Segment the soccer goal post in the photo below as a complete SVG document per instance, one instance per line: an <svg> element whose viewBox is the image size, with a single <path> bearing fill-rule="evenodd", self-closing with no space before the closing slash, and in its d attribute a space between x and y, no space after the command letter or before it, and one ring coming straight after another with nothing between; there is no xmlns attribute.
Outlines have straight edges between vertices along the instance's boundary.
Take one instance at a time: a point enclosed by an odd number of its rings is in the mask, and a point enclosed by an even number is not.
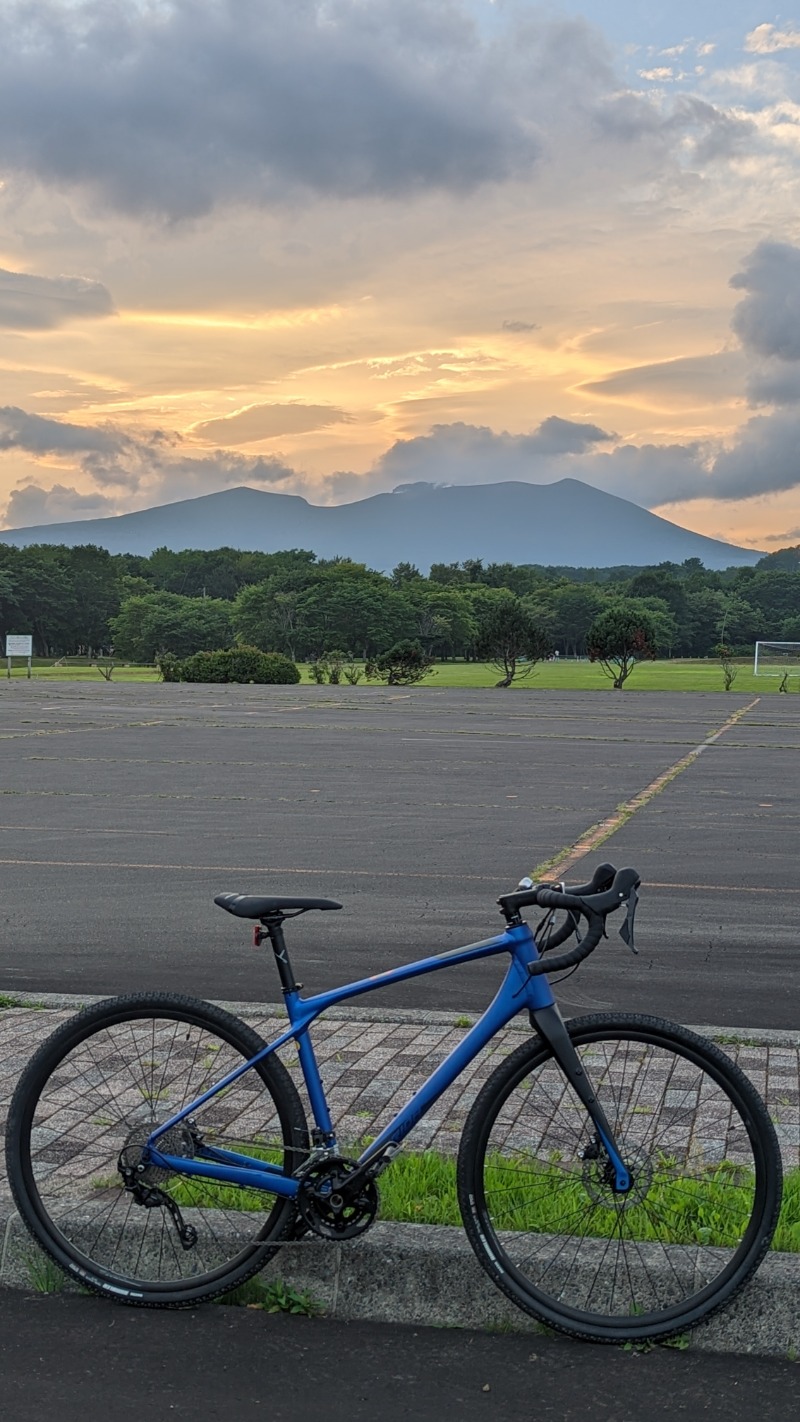
<svg viewBox="0 0 800 1422"><path fill-rule="evenodd" d="M755 645L754 676L769 676L800 675L800 642L757 641Z"/></svg>

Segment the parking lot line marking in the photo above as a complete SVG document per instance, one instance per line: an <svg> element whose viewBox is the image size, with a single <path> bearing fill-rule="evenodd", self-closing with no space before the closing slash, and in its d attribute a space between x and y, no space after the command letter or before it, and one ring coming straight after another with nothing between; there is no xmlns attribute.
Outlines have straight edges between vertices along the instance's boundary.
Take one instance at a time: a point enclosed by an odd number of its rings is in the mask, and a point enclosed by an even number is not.
<svg viewBox="0 0 800 1422"><path fill-rule="evenodd" d="M562 880L575 864L606 841L638 811L647 805L676 778L760 702L761 698L757 696L753 701L735 711L722 726L713 731L683 757L654 779L651 783L622 805L610 816L592 826L575 842L550 860L536 866L530 875L534 879L545 877Z"/></svg>
<svg viewBox="0 0 800 1422"><path fill-rule="evenodd" d="M684 889L693 891L758 894L776 894L775 886L762 885L754 886L736 884L734 885L677 883L647 880L647 889ZM792 886L780 885L780 894L800 894L800 886Z"/></svg>
<svg viewBox="0 0 800 1422"><path fill-rule="evenodd" d="M355 869L279 868L265 865L253 866L206 864L197 865L181 864L108 861L78 861L0 858L0 865L20 867L58 867L103 869L158 870L185 872L200 872L319 876L386 878L431 880L452 882L452 873L441 874L367 869ZM458 880L497 884L497 877L459 873Z"/></svg>

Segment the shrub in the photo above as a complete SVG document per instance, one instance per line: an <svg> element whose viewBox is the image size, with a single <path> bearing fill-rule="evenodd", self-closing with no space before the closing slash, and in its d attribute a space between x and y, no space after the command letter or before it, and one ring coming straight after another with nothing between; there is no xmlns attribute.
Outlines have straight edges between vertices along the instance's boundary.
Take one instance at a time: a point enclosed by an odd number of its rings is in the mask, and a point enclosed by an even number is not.
<svg viewBox="0 0 800 1422"><path fill-rule="evenodd" d="M343 668L343 672L346 682L350 685L354 686L358 684L361 678L364 673L362 668L356 664L355 660L351 659L347 665Z"/></svg>
<svg viewBox="0 0 800 1422"><path fill-rule="evenodd" d="M426 654L419 643L411 640L403 640L367 664L365 671L367 678L383 680L389 685L412 685L422 680L433 667L433 659Z"/></svg>
<svg viewBox="0 0 800 1422"><path fill-rule="evenodd" d="M197 653L181 661L164 657L159 658L159 669L164 680L199 683L281 684L297 684L300 680L300 674L295 664L280 653L265 653L253 647L237 647L230 650Z"/></svg>
<svg viewBox="0 0 800 1422"><path fill-rule="evenodd" d="M182 664L179 658L170 652L161 652L156 655L155 662L158 672L163 682L177 682L181 679L179 673Z"/></svg>
<svg viewBox="0 0 800 1422"><path fill-rule="evenodd" d="M309 666L310 677L318 685L325 684L326 680L332 685L340 685L343 668L349 654L339 650L325 651L313 659Z"/></svg>

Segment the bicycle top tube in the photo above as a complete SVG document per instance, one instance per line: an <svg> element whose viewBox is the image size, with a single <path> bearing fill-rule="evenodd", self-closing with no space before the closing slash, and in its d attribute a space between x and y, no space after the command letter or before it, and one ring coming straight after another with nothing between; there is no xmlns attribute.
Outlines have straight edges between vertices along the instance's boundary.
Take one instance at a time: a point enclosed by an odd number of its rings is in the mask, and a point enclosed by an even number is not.
<svg viewBox="0 0 800 1422"><path fill-rule="evenodd" d="M152 1136L153 1144L220 1091L228 1087L253 1066L292 1040L297 1040L303 1073L317 1127L324 1136L332 1136L333 1132L322 1082L307 1033L309 1027L329 1006L398 981L505 952L510 953L511 961L496 995L468 1034L435 1074L436 1092L420 1106L419 1114L408 1120L407 1130L493 1036L523 1010L533 1011L553 1005L555 1000L546 976L531 977L528 967L538 956L531 929L524 922L492 938L411 963L312 997L302 998L297 990L284 994L290 1025L249 1061L241 1064L202 1095L159 1126ZM418 1092L413 1103L421 1098Z"/></svg>
<svg viewBox="0 0 800 1422"><path fill-rule="evenodd" d="M439 954L426 957L315 995L301 997L299 989L284 994L289 1019L295 1029L302 1030L329 1007L372 991L430 973L507 952L512 956L512 966L518 975L519 1005L518 1010L539 1008L552 1005L554 998L546 976L530 977L529 964L537 962L539 957L531 930L527 924L523 923L507 929L501 934Z"/></svg>
<svg viewBox="0 0 800 1422"><path fill-rule="evenodd" d="M485 1046L520 1012L554 1006L554 997L546 976L531 977L528 966L539 958L529 926L522 922L494 937L390 970L313 997L301 998L298 991L286 994L289 1027L256 1054L156 1128L149 1140L155 1164L180 1170L179 1161L159 1148L159 1140L258 1063L294 1039L300 1052L300 1062L315 1122L315 1140L326 1149L335 1149L337 1142L323 1083L308 1033L311 1022L334 1004L398 981L502 953L510 953L510 963L494 997L471 1029L368 1148L361 1159L369 1159L390 1141L399 1143ZM229 1159L212 1165L190 1167L193 1173L206 1173L215 1179L243 1183ZM269 1183L262 1182L275 1193L296 1194L298 1181L287 1179L277 1184L271 1171Z"/></svg>

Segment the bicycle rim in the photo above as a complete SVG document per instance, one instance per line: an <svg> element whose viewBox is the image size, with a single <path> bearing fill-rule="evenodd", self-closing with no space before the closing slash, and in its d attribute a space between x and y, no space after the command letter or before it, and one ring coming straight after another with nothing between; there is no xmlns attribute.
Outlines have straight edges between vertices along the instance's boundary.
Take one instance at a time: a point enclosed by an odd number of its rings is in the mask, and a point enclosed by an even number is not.
<svg viewBox="0 0 800 1422"><path fill-rule="evenodd" d="M294 1204L261 1190L240 1188L149 1166L142 1183L157 1192L158 1203L145 1208L124 1186L119 1166L122 1151L134 1159L151 1132L264 1046L257 1034L224 1011L189 999L149 995L101 1003L66 1023L41 1047L21 1079L10 1110L8 1130L9 1177L20 1211L31 1232L62 1268L87 1286L132 1304L192 1303L224 1293L261 1268L294 1221ZM169 1154L199 1158L204 1146L248 1153L292 1173L307 1151L305 1120L297 1092L282 1065L271 1058L216 1095L164 1138ZM196 1231L196 1243L185 1249L179 1237L179 1221ZM164 1197L177 1205L177 1218Z"/></svg>
<svg viewBox="0 0 800 1422"><path fill-rule="evenodd" d="M500 1287L520 1306L560 1330L600 1341L669 1337L692 1326L731 1298L755 1269L770 1243L780 1207L781 1167L775 1132L755 1089L727 1057L695 1034L655 1019L597 1017L568 1023L571 1038L634 1181L628 1195L615 1194L611 1167L587 1114L544 1043L523 1044L486 1084L465 1127L459 1163L459 1196L465 1226L478 1258Z"/></svg>

